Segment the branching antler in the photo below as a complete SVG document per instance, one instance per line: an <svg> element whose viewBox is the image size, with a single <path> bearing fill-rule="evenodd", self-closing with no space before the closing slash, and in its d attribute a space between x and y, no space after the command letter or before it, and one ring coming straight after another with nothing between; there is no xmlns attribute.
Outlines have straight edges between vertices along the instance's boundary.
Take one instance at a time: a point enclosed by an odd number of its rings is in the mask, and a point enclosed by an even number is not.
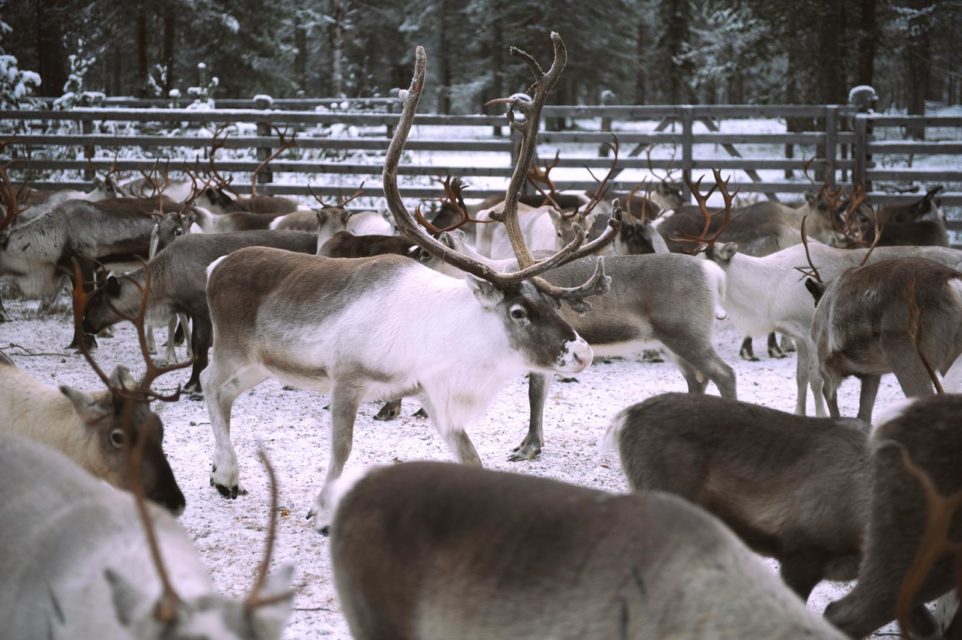
<svg viewBox="0 0 962 640"><path fill-rule="evenodd" d="M278 148L262 161L255 169L251 176L251 196L257 195L256 190L257 176L274 160L287 150L296 147L296 138L297 132L293 130L293 135L289 138L286 137L290 130L288 129L282 132L278 127L272 127L279 140L279 144Z"/></svg>
<svg viewBox="0 0 962 640"><path fill-rule="evenodd" d="M448 175L441 181L445 194L442 200L442 205L447 204L457 212L458 216L457 221L444 227L438 227L425 219L421 211L420 204L416 208L414 214L416 221L437 238L443 233L452 231L461 228L467 223L490 224L493 220L482 220L471 218L461 192L468 186L458 177Z"/></svg>
<svg viewBox="0 0 962 640"><path fill-rule="evenodd" d="M224 148L226 141L229 136L229 125L225 123L216 127L212 134L210 146L208 152L207 174L212 177L214 183L217 189L221 189L229 191L235 198L238 197L237 192L230 186L233 181L233 177L229 178L225 178L217 171L215 162L216 156L220 149ZM224 133L224 137L219 139L220 133Z"/></svg>
<svg viewBox="0 0 962 640"><path fill-rule="evenodd" d="M485 106L496 104L508 104L507 116L511 127L521 132L522 136L518 159L507 190L503 214L503 220L514 252L522 270L534 264L534 259L524 242L518 218L517 211L521 188L528 174L535 154L540 115L548 94L560 76L567 60L566 48L559 34L552 31L553 63L546 73L531 55L515 47L510 48L511 56L524 60L536 79L526 94L515 94L507 98L500 98L489 101Z"/></svg>
<svg viewBox="0 0 962 640"><path fill-rule="evenodd" d="M618 161L620 146L619 141L616 135L612 132L611 136L612 140L604 143L604 147L612 152L613 158L609 170L603 179L599 180L589 168L585 167L588 172L595 181L599 183L593 191L592 197L581 214L585 219L605 197L610 189L612 179L618 174ZM630 218L631 209L629 203L628 213Z"/></svg>
<svg viewBox="0 0 962 640"><path fill-rule="evenodd" d="M319 203L323 210L334 209L338 209L343 210L348 204L362 195L365 182L362 182L357 190L349 196L338 195L336 204L327 203L315 192L310 184L307 185L308 193Z"/></svg>
<svg viewBox="0 0 962 640"><path fill-rule="evenodd" d="M896 608L897 619L904 635L910 631L909 621L914 597L924 583L936 561L946 553L956 557L956 567L958 571L959 553L962 549L962 543L953 542L948 535L953 517L962 505L962 491L946 497L940 493L929 475L912 461L904 445L890 440L882 446L898 446L905 471L919 482L925 499L926 522L916 554L903 580L898 592Z"/></svg>
<svg viewBox="0 0 962 640"><path fill-rule="evenodd" d="M574 241L543 261L536 262L525 244L517 219L518 196L533 155L534 140L531 134L536 134L538 119L548 91L560 73L565 57L563 41L556 33L552 33L555 50L555 59L547 75L539 75L533 99L515 97L497 100L492 103L508 103L512 111L517 108L523 117L511 116L511 126L525 131L519 162L515 168L506 199L504 219L520 268L517 272L499 273L488 266L452 249L429 234L416 220L406 208L401 198L397 182L398 163L411 128L419 99L423 90L426 64L426 55L422 46L416 49L415 71L410 88L401 95L403 103L401 116L385 158L383 181L386 199L399 230L423 248L426 252L463 270L503 288L516 285L525 279L532 278L560 265L595 252L613 240L620 225L620 209L613 215L605 232L595 241L584 244L584 231L577 227ZM527 54L512 48L513 54L525 60L534 71L541 73L540 66ZM602 289L609 281L600 266L595 270L603 272L594 281L594 292ZM548 284L539 278L532 281L536 286L555 295ZM571 296L586 296L591 292L571 291Z"/></svg>
<svg viewBox="0 0 962 640"><path fill-rule="evenodd" d="M679 233L673 240L693 243L696 248L691 253L698 253L714 245L717 240L727 227L731 220L731 214L734 197L738 194L738 189L733 193L728 193L728 183L730 179L721 180L721 172L717 169L712 169L715 184L704 195L701 191L700 187L703 176L699 177L698 181L693 184L686 177L686 182L703 216L704 224L701 233L696 236L688 233ZM717 188L721 194L724 204L723 209L708 213L707 201ZM721 213L722 221L713 235L708 235L714 220Z"/></svg>

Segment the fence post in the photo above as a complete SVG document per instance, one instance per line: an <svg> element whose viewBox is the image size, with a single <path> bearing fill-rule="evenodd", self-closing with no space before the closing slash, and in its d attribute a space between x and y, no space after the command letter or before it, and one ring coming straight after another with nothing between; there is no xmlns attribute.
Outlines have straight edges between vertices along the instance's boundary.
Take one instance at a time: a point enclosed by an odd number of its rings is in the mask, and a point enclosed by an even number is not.
<svg viewBox="0 0 962 640"><path fill-rule="evenodd" d="M683 196L687 202L691 202L691 192L688 186L692 179L693 157L693 107L690 105L683 105L679 107L680 111L680 117L682 128L682 167L683 185L682 183Z"/></svg>
<svg viewBox="0 0 962 640"><path fill-rule="evenodd" d="M868 190L866 183L867 145L868 118L867 114L859 113L855 115L855 139L852 152L854 163L853 174L852 178L853 186L860 186Z"/></svg>
<svg viewBox="0 0 962 640"><path fill-rule="evenodd" d="M254 96L254 103L255 109L262 110L269 110L272 105L272 97L268 95L261 94ZM272 137L271 125L269 119L256 122L256 132L258 137ZM272 182L272 173L268 166L256 176L256 180L258 184L267 184ZM272 147L262 147L258 146L256 152L256 156L259 161L264 161L272 154Z"/></svg>
<svg viewBox="0 0 962 640"><path fill-rule="evenodd" d="M82 135L93 135L93 120L89 119L82 119L80 123ZM93 145L84 145L83 152L85 160L90 161L96 156L96 147ZM94 169L88 167L83 170L83 176L84 180L90 181L94 180L96 173Z"/></svg>
<svg viewBox="0 0 962 640"><path fill-rule="evenodd" d="M825 110L825 158L826 165L825 182L829 187L834 187L836 183L837 157L837 138L838 116L838 105L826 105Z"/></svg>

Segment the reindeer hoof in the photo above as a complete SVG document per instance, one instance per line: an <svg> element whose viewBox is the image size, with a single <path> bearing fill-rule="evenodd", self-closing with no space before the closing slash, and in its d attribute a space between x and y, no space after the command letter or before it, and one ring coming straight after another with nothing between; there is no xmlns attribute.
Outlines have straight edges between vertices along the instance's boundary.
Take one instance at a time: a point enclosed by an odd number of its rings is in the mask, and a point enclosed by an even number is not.
<svg viewBox="0 0 962 640"><path fill-rule="evenodd" d="M319 533L324 537L329 537L330 533L330 527L329 525L325 525L319 529Z"/></svg>
<svg viewBox="0 0 962 640"><path fill-rule="evenodd" d="M739 351L739 356L744 360L751 362L758 362L759 358L750 350L743 349Z"/></svg>
<svg viewBox="0 0 962 640"><path fill-rule="evenodd" d="M211 485L213 485L223 497L227 498L232 500L237 498L240 489L236 486L232 487L227 487L223 485L218 484L211 480Z"/></svg>
<svg viewBox="0 0 962 640"><path fill-rule="evenodd" d="M577 383L580 381L575 377L574 376L568 377L562 376L558 376L558 381L562 383Z"/></svg>
<svg viewBox="0 0 962 640"><path fill-rule="evenodd" d="M83 334L82 340L88 351L94 351L98 346L97 341L95 336L91 334ZM66 347L69 349L80 350L80 345L75 337L74 340Z"/></svg>
<svg viewBox="0 0 962 640"><path fill-rule="evenodd" d="M419 418L423 418L425 419L429 417L427 413L423 407L413 414L412 413L412 417Z"/></svg>
<svg viewBox="0 0 962 640"><path fill-rule="evenodd" d="M521 461L530 461L536 459L541 452L541 446L525 441L522 444L515 448L509 456L508 461L516 462Z"/></svg>
<svg viewBox="0 0 962 640"><path fill-rule="evenodd" d="M387 421L395 419L400 415L401 404L400 401L391 401L385 403L379 411L373 418L375 421Z"/></svg>
<svg viewBox="0 0 962 640"><path fill-rule="evenodd" d="M663 363L664 359L662 356L660 351L656 349L643 350L642 362L649 363Z"/></svg>
<svg viewBox="0 0 962 640"><path fill-rule="evenodd" d="M782 349L776 345L774 348L768 348L768 354L771 358L782 359L788 357L786 353Z"/></svg>

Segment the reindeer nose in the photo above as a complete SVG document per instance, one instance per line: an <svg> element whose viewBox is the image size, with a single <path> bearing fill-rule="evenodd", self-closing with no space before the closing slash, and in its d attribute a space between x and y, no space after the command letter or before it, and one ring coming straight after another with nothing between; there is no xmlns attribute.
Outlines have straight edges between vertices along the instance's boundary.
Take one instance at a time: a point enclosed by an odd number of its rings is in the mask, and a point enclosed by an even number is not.
<svg viewBox="0 0 962 640"><path fill-rule="evenodd" d="M575 340L567 341L558 360L558 364L557 368L560 372L569 373L576 373L582 371L590 365L593 359L593 351L589 344L578 335Z"/></svg>

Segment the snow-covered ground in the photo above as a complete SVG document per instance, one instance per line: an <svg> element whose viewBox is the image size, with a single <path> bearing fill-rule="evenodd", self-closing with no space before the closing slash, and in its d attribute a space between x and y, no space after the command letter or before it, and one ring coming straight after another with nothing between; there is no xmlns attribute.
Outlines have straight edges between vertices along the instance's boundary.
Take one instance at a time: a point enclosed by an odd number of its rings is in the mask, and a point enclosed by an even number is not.
<svg viewBox="0 0 962 640"><path fill-rule="evenodd" d="M241 597L249 590L263 552L269 505L266 474L255 458L258 439L264 444L277 471L282 507L274 564L293 563L297 595L285 638L350 638L333 589L327 539L314 532L304 517L321 485L329 458L327 398L306 391L286 390L270 380L243 395L234 405L232 435L241 468L241 482L250 492L234 501L225 500L209 485L208 474L213 444L205 403L184 399L175 403L158 403L155 408L166 426L165 445L172 466L187 500L187 509L180 521L194 540L219 590ZM525 435L528 413L525 379L514 380L503 390L486 416L468 430L487 468L545 476L620 493L627 488L616 456L599 452L597 446L613 413L661 392L686 390L683 378L671 363L648 364L632 358L596 362L572 383L554 385L545 413L545 450L536 462L508 463L507 454ZM22 368L50 384L68 384L93 391L103 385L80 356L63 350L71 339L67 311L51 316L37 316L35 302L7 301L12 321L0 325L0 348ZM379 407L372 402L361 407L354 433L354 447L347 467L424 459L453 460L427 420L410 417L417 407L406 401L402 419L387 423L372 420ZM739 399L791 411L795 400L794 358L747 363L736 356L741 336L725 321L719 323L715 343L722 358L737 370ZM102 338L95 356L105 369L123 362L136 372L143 369L131 326L119 324L114 338ZM823 583L812 595L808 606L817 613L844 592L845 586ZM902 397L892 376L884 378L875 414ZM843 414L854 415L857 403L857 383L850 379L839 392ZM175 372L158 381L159 389L169 391L187 379L187 372ZM764 340L756 340L756 352L764 353Z"/></svg>

